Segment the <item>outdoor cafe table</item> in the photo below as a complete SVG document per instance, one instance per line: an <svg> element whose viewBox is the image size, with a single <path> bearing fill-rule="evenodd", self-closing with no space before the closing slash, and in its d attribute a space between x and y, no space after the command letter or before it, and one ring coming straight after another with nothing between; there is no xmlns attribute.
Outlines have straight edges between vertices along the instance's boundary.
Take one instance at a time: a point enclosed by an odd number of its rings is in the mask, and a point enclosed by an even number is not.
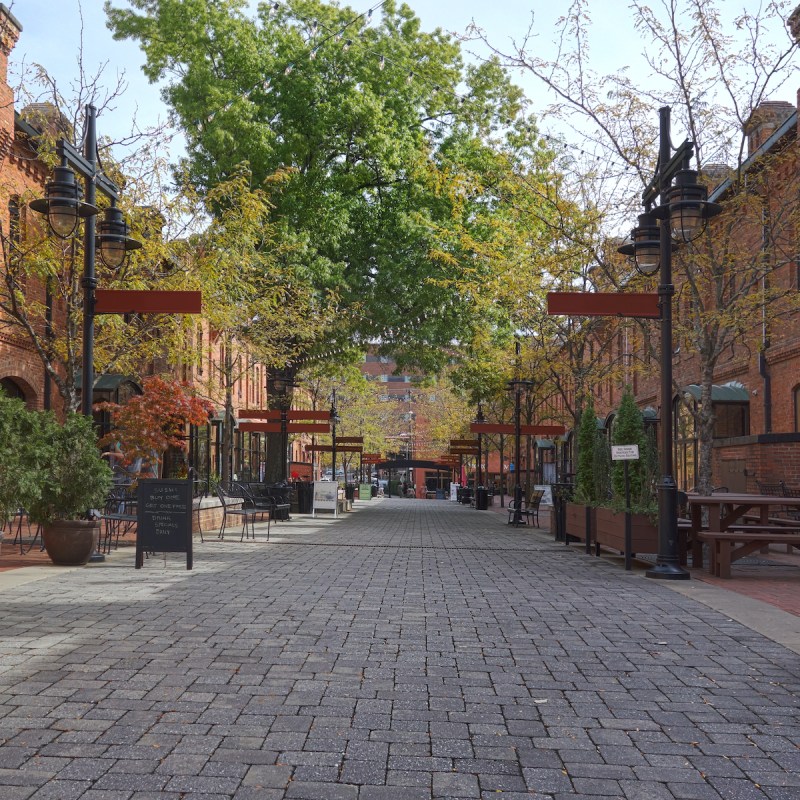
<svg viewBox="0 0 800 800"><path fill-rule="evenodd" d="M776 543L797 544L799 524L783 526L770 518L770 509L783 510L787 507L800 509L800 497L779 497L767 495L720 492L712 495L688 494L687 499L692 521L690 536L692 543L692 562L694 566L702 566L702 541L705 534L712 544L709 570L720 577L730 577L730 563L769 544ZM708 527L704 529L702 523L702 514L704 507L708 512ZM758 519L751 518L743 519L750 511L757 512ZM730 531L730 537L713 536ZM740 546L734 550L732 546L735 540ZM721 551L723 556L722 563L717 563Z"/></svg>

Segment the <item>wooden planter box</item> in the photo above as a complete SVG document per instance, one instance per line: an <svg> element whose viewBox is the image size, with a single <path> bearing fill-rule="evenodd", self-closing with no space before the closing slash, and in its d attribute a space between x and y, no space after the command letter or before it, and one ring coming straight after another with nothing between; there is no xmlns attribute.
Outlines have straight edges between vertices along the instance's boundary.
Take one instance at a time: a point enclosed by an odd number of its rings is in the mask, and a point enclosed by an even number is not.
<svg viewBox="0 0 800 800"><path fill-rule="evenodd" d="M596 544L623 553L625 549L625 514L617 513L607 508L596 508ZM632 554L641 553L658 553L658 527L647 515L634 513L631 518L632 540Z"/></svg>
<svg viewBox="0 0 800 800"><path fill-rule="evenodd" d="M588 542L587 541L587 506L578 503L566 502L566 535L587 543L591 543L594 539L595 517L595 508L589 506L588 527Z"/></svg>

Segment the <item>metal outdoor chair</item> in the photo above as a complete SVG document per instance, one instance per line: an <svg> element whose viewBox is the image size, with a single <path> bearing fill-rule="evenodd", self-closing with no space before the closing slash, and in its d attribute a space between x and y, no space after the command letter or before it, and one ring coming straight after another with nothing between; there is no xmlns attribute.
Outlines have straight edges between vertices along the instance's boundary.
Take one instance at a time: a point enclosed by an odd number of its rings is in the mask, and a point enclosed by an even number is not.
<svg viewBox="0 0 800 800"><path fill-rule="evenodd" d="M242 488L232 485L228 487L218 484L216 491L223 508L223 517L218 536L218 540L223 540L228 516L239 516L242 520L242 533L240 538L241 542L252 532L253 539L255 539L255 517L258 512L255 508L246 506L247 497L243 493ZM201 531L201 542L204 540Z"/></svg>
<svg viewBox="0 0 800 800"><path fill-rule="evenodd" d="M267 518L267 541L269 541L271 522L275 517L275 500L270 496L256 493L253 489L253 485L239 482L231 484L230 491L238 496L242 497L244 502L243 507L259 515L262 522L265 514Z"/></svg>
<svg viewBox="0 0 800 800"><path fill-rule="evenodd" d="M538 512L541 501L544 495L544 490L534 490L527 501L523 500L522 505L519 511L519 517L523 520L525 524L532 524L537 527L539 526ZM513 523L516 515L516 506L513 500L507 506L509 516L508 521L509 525Z"/></svg>
<svg viewBox="0 0 800 800"><path fill-rule="evenodd" d="M793 496L792 491L786 485L783 480L776 482L765 482L757 481L756 484L761 494L777 497L788 497ZM800 520L800 511L784 506L776 510L773 515L777 517L794 521Z"/></svg>
<svg viewBox="0 0 800 800"><path fill-rule="evenodd" d="M544 490L533 490L523 511L535 526L539 527L539 521L538 514L540 505L545 493Z"/></svg>
<svg viewBox="0 0 800 800"><path fill-rule="evenodd" d="M130 485L119 485L113 487L108 496L101 516L104 526L101 548L104 553L110 552L112 540L116 541L114 547L118 549L120 536L124 536L135 528L137 523L137 489Z"/></svg>
<svg viewBox="0 0 800 800"><path fill-rule="evenodd" d="M21 555L28 553L39 539L42 551L45 547L41 541L41 525L37 523L32 539L28 542L26 549L23 531L23 527L27 528L28 535L33 530L33 526L25 509L19 508L8 521L8 528L9 532L14 531L14 537L11 545L19 545ZM0 532L4 529L0 523ZM2 538L2 533L0 533L0 538Z"/></svg>

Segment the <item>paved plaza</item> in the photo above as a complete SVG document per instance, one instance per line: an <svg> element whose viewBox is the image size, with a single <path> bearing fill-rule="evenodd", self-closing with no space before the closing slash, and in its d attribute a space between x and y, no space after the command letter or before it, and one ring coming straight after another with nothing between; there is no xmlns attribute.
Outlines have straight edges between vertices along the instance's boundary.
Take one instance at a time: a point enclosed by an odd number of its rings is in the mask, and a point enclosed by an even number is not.
<svg viewBox="0 0 800 800"><path fill-rule="evenodd" d="M232 529L227 540L196 545L193 571L187 572L183 555L151 556L140 571L133 570L133 548L119 549L103 564L76 569L33 567L0 575L0 799L5 800L140 800L171 799L424 800L428 798L598 798L711 800L800 799L800 645L796 616L745 598L740 605L723 589L696 581L666 585L561 544L542 531L509 527L503 514L479 512L447 502L385 499L364 504L338 520L301 518L272 526L271 540L241 543Z"/></svg>

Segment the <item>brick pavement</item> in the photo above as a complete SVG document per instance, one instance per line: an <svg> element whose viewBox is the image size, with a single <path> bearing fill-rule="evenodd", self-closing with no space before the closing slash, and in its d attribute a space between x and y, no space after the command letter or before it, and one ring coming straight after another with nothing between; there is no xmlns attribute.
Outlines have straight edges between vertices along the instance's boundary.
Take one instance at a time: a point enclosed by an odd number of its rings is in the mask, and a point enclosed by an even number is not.
<svg viewBox="0 0 800 800"><path fill-rule="evenodd" d="M180 556L152 557L141 571L132 570L132 552L120 551L102 565L43 573L36 581L5 586L0 593L0 796L5 800L152 800L156 798L346 800L413 800L431 798L625 798L629 800L796 799L800 794L800 667L797 654L673 588L569 549L532 530L508 528L502 517L436 501L381 500L337 521L299 519L273 528L271 543L212 542L197 546L194 571L188 573Z"/></svg>

